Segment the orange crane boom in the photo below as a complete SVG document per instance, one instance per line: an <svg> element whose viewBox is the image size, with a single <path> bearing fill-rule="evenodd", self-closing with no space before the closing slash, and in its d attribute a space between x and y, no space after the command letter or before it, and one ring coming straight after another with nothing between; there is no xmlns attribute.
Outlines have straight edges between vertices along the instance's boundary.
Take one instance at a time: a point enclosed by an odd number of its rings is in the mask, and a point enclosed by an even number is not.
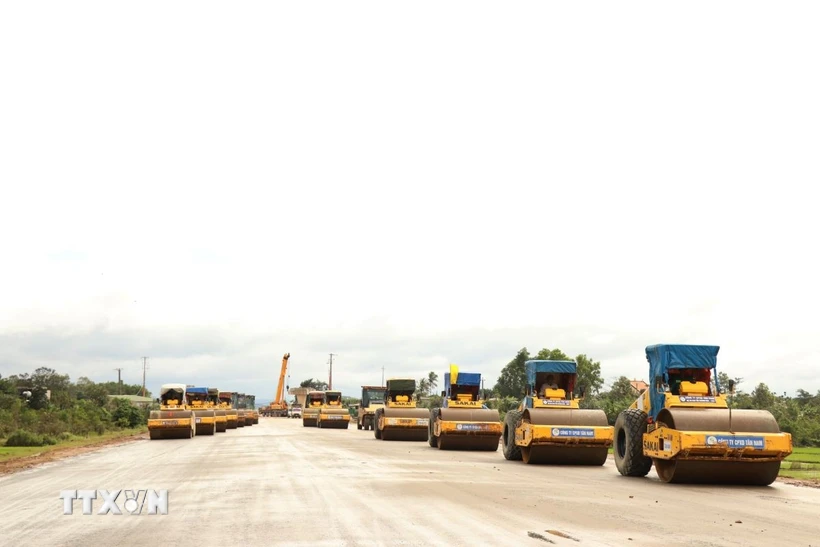
<svg viewBox="0 0 820 547"><path fill-rule="evenodd" d="M290 357L290 353L286 353L283 357L275 399L269 406L269 415L276 417L287 417L287 406L284 395L285 380L288 361Z"/></svg>

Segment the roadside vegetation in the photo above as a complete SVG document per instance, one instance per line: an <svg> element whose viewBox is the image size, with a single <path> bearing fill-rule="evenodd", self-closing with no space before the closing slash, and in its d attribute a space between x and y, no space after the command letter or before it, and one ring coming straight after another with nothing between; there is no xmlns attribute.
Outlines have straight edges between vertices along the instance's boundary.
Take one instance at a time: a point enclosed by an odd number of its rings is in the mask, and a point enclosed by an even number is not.
<svg viewBox="0 0 820 547"><path fill-rule="evenodd" d="M14 375L4 378L0 376L0 453L0 459L18 455L26 455L28 451L19 448L37 448L36 452L43 452L39 447L78 446L146 430L147 417L150 409L136 407L127 399L115 395L139 395L142 386L122 384L116 382L96 383L83 376L73 383L67 375L63 375L50 368L40 367L31 374Z"/></svg>

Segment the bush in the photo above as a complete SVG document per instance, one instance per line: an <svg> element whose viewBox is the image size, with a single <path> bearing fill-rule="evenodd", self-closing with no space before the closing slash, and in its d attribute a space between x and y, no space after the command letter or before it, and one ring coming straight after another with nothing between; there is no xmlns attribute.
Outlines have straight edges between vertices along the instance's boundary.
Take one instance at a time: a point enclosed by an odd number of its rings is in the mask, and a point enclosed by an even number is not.
<svg viewBox="0 0 820 547"><path fill-rule="evenodd" d="M13 414L8 410L0 409L0 437L5 437L16 429L16 420Z"/></svg>
<svg viewBox="0 0 820 547"><path fill-rule="evenodd" d="M67 415L60 411L56 412L49 410L45 410L40 413L39 421L37 425L36 432L42 435L52 437L56 437L67 431L69 426L68 425Z"/></svg>
<svg viewBox="0 0 820 547"><path fill-rule="evenodd" d="M117 426L123 428L133 428L146 423L145 419L145 415L143 411L130 403L127 399L115 398L113 402L114 409L112 413L112 419Z"/></svg>
<svg viewBox="0 0 820 547"><path fill-rule="evenodd" d="M39 435L30 431L21 429L16 431L10 435L6 441L5 446L10 447L30 447L43 446L45 442L43 438ZM54 442L49 444L55 444Z"/></svg>

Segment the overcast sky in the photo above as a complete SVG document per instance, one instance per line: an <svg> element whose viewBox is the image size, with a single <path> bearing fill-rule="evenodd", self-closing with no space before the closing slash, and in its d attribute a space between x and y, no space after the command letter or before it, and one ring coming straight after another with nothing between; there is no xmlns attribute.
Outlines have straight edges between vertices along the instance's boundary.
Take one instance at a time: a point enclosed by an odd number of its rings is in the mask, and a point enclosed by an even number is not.
<svg viewBox="0 0 820 547"><path fill-rule="evenodd" d="M272 396L283 352L291 352L291 386L311 377L327 378L327 355L334 352L334 385L350 395L386 376L443 374L450 362L485 375L488 388L518 349L558 348L600 360L608 383L620 376L648 379L644 346L659 342L721 345L719 369L744 378L744 390L764 381L776 391L819 390L820 345L817 187L820 171L820 40L817 2L698 2L683 4L472 2L392 2L231 3L5 2L0 9L0 238L0 375L30 372L40 365L99 381L114 379L142 383L142 356L149 356L148 387L157 394L161 383L181 382Z"/></svg>

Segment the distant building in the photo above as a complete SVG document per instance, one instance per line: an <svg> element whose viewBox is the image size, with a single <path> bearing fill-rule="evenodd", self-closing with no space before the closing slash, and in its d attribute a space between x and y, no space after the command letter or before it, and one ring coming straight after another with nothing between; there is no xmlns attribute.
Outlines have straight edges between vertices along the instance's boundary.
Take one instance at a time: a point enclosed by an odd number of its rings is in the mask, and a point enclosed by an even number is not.
<svg viewBox="0 0 820 547"><path fill-rule="evenodd" d="M144 397L136 395L109 395L109 398L118 398L127 399L133 405L142 408L148 408L154 401L149 397Z"/></svg>
<svg viewBox="0 0 820 547"><path fill-rule="evenodd" d="M642 380L631 380L630 383L633 389L639 394L641 393L649 387L647 383Z"/></svg>

